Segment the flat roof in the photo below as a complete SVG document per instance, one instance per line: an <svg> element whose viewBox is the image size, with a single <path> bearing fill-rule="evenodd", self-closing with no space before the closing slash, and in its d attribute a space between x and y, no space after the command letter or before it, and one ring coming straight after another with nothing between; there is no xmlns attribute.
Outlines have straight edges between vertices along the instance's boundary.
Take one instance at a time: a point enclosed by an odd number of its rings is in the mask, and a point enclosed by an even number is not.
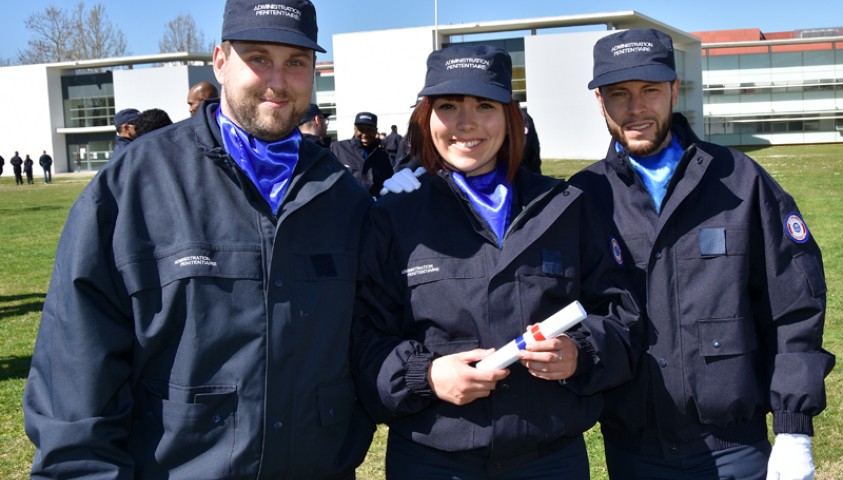
<svg viewBox="0 0 843 480"><path fill-rule="evenodd" d="M681 39L688 43L696 43L701 42L699 38L687 32L675 28L633 10L623 11L535 18L447 25L438 25L437 30L440 35L460 35L525 30L533 30L566 27L574 27L606 24L607 30L646 28L656 28L668 34L676 40Z"/></svg>
<svg viewBox="0 0 843 480"><path fill-rule="evenodd" d="M63 70L69 70L90 69L119 66L128 66L175 62L212 62L212 54L205 53L177 52L175 53L164 53L148 55L131 56L84 60L73 61L45 64L48 68Z"/></svg>

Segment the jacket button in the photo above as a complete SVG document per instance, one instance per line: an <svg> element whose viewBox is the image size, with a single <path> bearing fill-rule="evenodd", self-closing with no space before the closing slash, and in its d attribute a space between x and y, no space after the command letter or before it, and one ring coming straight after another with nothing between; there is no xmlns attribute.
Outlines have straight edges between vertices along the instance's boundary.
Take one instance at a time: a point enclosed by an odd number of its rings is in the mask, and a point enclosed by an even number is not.
<svg viewBox="0 0 843 480"><path fill-rule="evenodd" d="M662 253L660 252L656 252L654 256L657 259L661 259L662 257Z"/></svg>
<svg viewBox="0 0 843 480"><path fill-rule="evenodd" d="M275 430L279 430L283 427L283 423L281 421L277 421L273 423L273 427Z"/></svg>
<svg viewBox="0 0 843 480"><path fill-rule="evenodd" d="M659 358L658 363L660 367L665 368L668 364L668 363L667 359L663 358Z"/></svg>
<svg viewBox="0 0 843 480"><path fill-rule="evenodd" d="M713 347L719 349L721 346L721 342L718 340L714 340L712 343Z"/></svg>
<svg viewBox="0 0 843 480"><path fill-rule="evenodd" d="M215 424L217 424L221 423L222 419L222 417L218 414L214 414L212 418L212 422Z"/></svg>
<svg viewBox="0 0 843 480"><path fill-rule="evenodd" d="M280 278L276 278L274 281L274 285L277 287L279 287L283 286L283 280Z"/></svg>

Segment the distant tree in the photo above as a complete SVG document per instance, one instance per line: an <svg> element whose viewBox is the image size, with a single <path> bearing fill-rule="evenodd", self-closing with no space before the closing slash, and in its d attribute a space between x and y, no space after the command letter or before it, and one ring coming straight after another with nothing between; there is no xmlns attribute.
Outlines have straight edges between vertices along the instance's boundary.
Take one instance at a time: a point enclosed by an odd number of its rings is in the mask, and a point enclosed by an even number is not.
<svg viewBox="0 0 843 480"><path fill-rule="evenodd" d="M44 10L30 15L25 21L25 26L34 35L28 42L28 48L17 55L20 64L47 63L102 58L127 55L127 46L124 34L109 21L103 5L99 4L86 12L84 2L79 2L75 8L68 10L54 6L49 6Z"/></svg>
<svg viewBox="0 0 843 480"><path fill-rule="evenodd" d="M126 55L128 51L126 39L122 31L112 25L102 4L95 5L86 15L84 11L84 4L80 3L77 7L76 16L78 27L78 33L75 37L75 50L81 59L107 58Z"/></svg>
<svg viewBox="0 0 843 480"><path fill-rule="evenodd" d="M199 30L193 17L189 14L180 14L165 25L165 31L163 36L159 43L159 49L160 53L173 53L180 52L203 53L209 53L213 51L214 45L213 41L206 43L205 37L202 31Z"/></svg>
<svg viewBox="0 0 843 480"><path fill-rule="evenodd" d="M19 63L23 64L46 63L59 62L73 59L73 37L76 33L72 15L63 9L55 6L49 6L44 11L30 15L25 21L25 26L36 36L28 41L28 49L19 53Z"/></svg>

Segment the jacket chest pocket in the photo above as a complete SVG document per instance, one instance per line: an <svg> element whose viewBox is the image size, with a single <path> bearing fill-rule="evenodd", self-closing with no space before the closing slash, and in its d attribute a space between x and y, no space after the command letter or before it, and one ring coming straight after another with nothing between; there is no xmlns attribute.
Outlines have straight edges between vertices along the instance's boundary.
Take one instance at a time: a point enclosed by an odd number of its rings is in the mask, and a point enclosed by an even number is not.
<svg viewBox="0 0 843 480"><path fill-rule="evenodd" d="M683 286L678 290L680 310L685 321L692 321L702 318L726 318L748 314L751 308L747 300L751 273L748 246L750 234L748 229L737 226L701 228L679 239L676 246L677 284Z"/></svg>
<svg viewBox="0 0 843 480"><path fill-rule="evenodd" d="M178 246L146 258L134 258L118 266L128 293L132 295L144 290L161 288L181 280L195 279L248 279L261 281L263 267L260 246L232 246L228 247L197 243Z"/></svg>
<svg viewBox="0 0 843 480"><path fill-rule="evenodd" d="M348 328L352 316L351 311L355 293L358 258L355 252L345 251L316 250L312 251L299 251L289 257L289 264L279 266L272 273L270 289L281 287L289 292L280 297L289 300L290 308L294 315L307 319L308 328L318 331L334 331Z"/></svg>
<svg viewBox="0 0 843 480"><path fill-rule="evenodd" d="M408 289L409 303L414 321L436 327L427 329L428 341L476 338L477 334L475 324L479 305L485 303L488 297L486 276L482 266L470 260L447 257L412 258L401 273L407 281Z"/></svg>
<svg viewBox="0 0 843 480"><path fill-rule="evenodd" d="M232 332L235 324L229 319L265 317L265 301L263 291L262 257L258 248L216 248L206 245L190 245L150 258L136 259L119 267L125 287L133 300L133 311L136 334L143 340L164 349L178 339L186 341L189 337L183 337L175 332L195 331L199 341L211 342ZM263 326L257 322L241 322L237 327L242 334L260 336Z"/></svg>

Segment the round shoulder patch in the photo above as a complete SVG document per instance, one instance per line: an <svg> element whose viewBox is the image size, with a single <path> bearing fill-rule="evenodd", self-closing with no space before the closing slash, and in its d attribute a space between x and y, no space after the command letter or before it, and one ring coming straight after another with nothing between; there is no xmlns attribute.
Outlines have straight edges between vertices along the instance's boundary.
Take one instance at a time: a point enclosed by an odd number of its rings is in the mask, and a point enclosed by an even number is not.
<svg viewBox="0 0 843 480"><path fill-rule="evenodd" d="M787 233L794 242L799 243L805 243L809 237L809 231L807 226L803 219L796 213L790 213L785 220L785 226Z"/></svg>
<svg viewBox="0 0 843 480"><path fill-rule="evenodd" d="M620 245L618 241L615 237L611 237L611 249L612 255L614 259L619 266L623 266L624 262L622 251Z"/></svg>

